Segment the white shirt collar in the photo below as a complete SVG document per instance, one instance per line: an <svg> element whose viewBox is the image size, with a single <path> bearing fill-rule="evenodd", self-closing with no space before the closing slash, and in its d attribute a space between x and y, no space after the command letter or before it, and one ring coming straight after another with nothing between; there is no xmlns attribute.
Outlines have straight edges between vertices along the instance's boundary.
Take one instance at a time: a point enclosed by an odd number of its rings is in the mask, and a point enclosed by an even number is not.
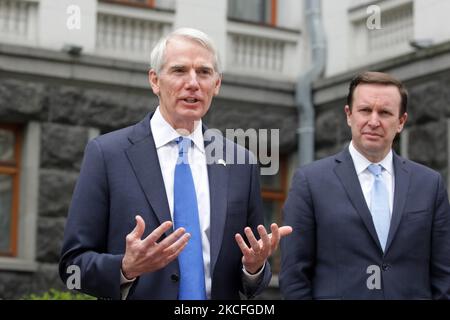
<svg viewBox="0 0 450 320"><path fill-rule="evenodd" d="M349 151L353 161L356 171L357 175L360 175L363 171L367 169L367 167L373 162L371 162L366 158L354 147L353 142L352 140L349 146ZM391 149L389 152L383 160L377 163L381 165L392 177L393 173L393 154Z"/></svg>
<svg viewBox="0 0 450 320"><path fill-rule="evenodd" d="M155 143L156 150L163 146L173 141L181 135L163 118L163 117L160 111L160 107L158 106L153 115L150 121L150 125ZM199 122L193 132L186 137L193 141L195 146L204 154L204 142L202 128L202 122L200 118Z"/></svg>

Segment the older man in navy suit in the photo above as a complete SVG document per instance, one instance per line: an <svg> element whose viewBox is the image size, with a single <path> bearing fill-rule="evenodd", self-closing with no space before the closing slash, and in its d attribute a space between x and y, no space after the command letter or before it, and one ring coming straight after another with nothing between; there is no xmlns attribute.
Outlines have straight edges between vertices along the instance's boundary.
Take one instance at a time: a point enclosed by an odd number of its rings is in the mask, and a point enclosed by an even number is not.
<svg viewBox="0 0 450 320"><path fill-rule="evenodd" d="M398 156L392 150L392 144L396 135L401 132L407 119L407 93L402 83L386 73L366 72L354 78L350 85L345 111L352 134L352 140L349 146L339 154L315 162L297 170L284 208L285 222L293 227L293 232L288 241L281 241L282 259L280 283L282 293L286 299L450 299L450 210L446 188L440 174L428 168Z"/></svg>
<svg viewBox="0 0 450 320"><path fill-rule="evenodd" d="M240 299L240 292L250 298L261 292L269 283L271 272L267 259L277 247L280 237L291 232L291 228L271 224L271 235L264 228L258 169L253 157L248 151L221 137L210 138L201 120L209 109L213 96L218 94L221 82L220 66L216 50L207 35L198 30L184 28L175 31L159 41L152 52L149 81L153 91L159 98L159 107L136 125L101 136L88 143L80 174L74 193L67 221L60 265L60 276L67 282L71 265L78 266L81 273L80 291L105 299ZM230 163L213 157L209 149L215 149L215 154L232 155ZM243 164L236 163L236 159L245 159ZM245 233L247 241L241 236L241 232Z"/></svg>

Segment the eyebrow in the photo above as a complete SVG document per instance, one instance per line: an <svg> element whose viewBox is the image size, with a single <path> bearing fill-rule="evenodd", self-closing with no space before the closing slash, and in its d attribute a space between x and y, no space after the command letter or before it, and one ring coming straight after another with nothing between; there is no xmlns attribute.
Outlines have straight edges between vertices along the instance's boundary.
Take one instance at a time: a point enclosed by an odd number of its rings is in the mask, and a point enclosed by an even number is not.
<svg viewBox="0 0 450 320"><path fill-rule="evenodd" d="M374 107L371 105L366 103L362 103L358 105L355 105L354 107L359 110L369 108L369 109L373 109ZM385 111L391 113L395 112L393 111L395 110L390 110L392 109L388 106L384 105L380 107L382 109L378 110L382 112Z"/></svg>
<svg viewBox="0 0 450 320"><path fill-rule="evenodd" d="M169 69L170 70L180 69L184 69L187 67L183 65L172 65L174 66L170 66Z"/></svg>
<svg viewBox="0 0 450 320"><path fill-rule="evenodd" d="M214 68L209 66L203 65L197 68L198 69L203 70L214 71Z"/></svg>
<svg viewBox="0 0 450 320"><path fill-rule="evenodd" d="M169 67L169 70L182 69L188 68L186 67L188 66L181 64L177 64ZM214 67L212 66L205 65L201 65L197 67L194 69L209 70L213 71L214 69Z"/></svg>

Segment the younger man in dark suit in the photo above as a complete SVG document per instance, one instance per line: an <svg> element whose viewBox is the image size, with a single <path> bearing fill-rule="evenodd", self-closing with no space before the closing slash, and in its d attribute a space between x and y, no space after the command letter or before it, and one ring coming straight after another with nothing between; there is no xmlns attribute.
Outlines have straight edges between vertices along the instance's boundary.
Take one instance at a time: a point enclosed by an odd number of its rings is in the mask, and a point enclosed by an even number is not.
<svg viewBox="0 0 450 320"><path fill-rule="evenodd" d="M345 111L352 134L352 140L349 146L339 154L315 162L297 170L284 209L285 223L293 227L293 234L281 243L282 259L280 285L283 296L289 299L450 299L450 210L446 188L440 174L426 167L400 157L392 151L392 143L396 135L401 132L407 119L407 93L402 83L387 74L375 72L365 72L354 78L350 85Z"/></svg>

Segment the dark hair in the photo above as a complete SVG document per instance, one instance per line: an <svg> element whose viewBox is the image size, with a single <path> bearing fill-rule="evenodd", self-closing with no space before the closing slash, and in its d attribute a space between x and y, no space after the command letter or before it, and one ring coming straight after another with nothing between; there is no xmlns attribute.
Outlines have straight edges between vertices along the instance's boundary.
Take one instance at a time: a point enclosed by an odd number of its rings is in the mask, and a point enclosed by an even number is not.
<svg viewBox="0 0 450 320"><path fill-rule="evenodd" d="M354 91L358 85L363 84L373 84L388 85L386 86L392 85L397 87L399 91L401 97L400 116L407 112L408 93L403 83L390 75L385 73L368 71L359 74L353 78L349 86L349 91L347 97L347 104L351 110L352 109L353 95Z"/></svg>

